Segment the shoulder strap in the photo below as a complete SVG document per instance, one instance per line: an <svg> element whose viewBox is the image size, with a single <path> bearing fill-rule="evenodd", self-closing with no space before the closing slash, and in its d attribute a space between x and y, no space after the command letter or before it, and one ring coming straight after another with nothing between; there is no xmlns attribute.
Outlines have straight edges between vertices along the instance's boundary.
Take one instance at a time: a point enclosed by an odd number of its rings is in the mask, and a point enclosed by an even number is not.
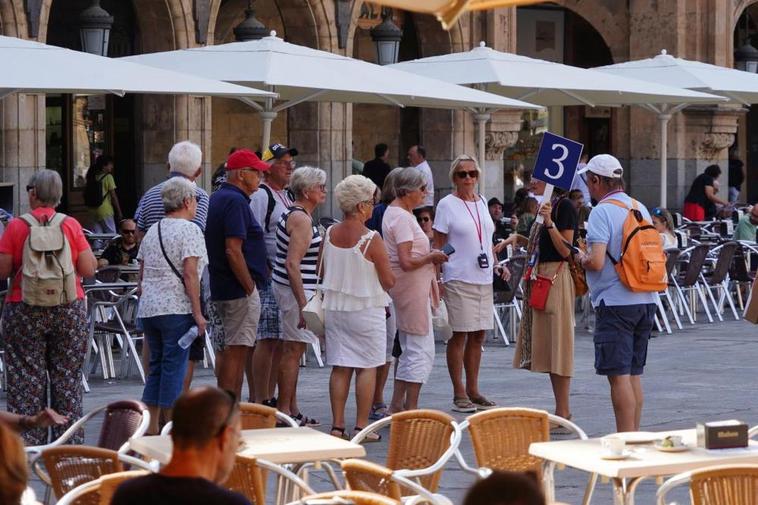
<svg viewBox="0 0 758 505"><path fill-rule="evenodd" d="M183 286L185 285L184 280L182 275L174 265L169 258L166 252L162 238L161 224L163 220L162 218L157 224L158 230L158 234L160 247L163 255L166 261L174 273L180 280Z"/></svg>
<svg viewBox="0 0 758 505"><path fill-rule="evenodd" d="M50 226L58 226L62 225L63 222L67 216L61 213L57 213L53 215L53 216L48 222L49 227Z"/></svg>
<svg viewBox="0 0 758 505"><path fill-rule="evenodd" d="M372 240L376 234L376 231L370 229L367 233L361 236L355 247L359 249L364 256L370 246Z"/></svg>
<svg viewBox="0 0 758 505"><path fill-rule="evenodd" d="M35 227L40 226L40 223L31 213L27 213L20 216L20 219L27 223L30 227Z"/></svg>
<svg viewBox="0 0 758 505"><path fill-rule="evenodd" d="M273 193L271 189L265 183L261 183L259 187L263 189L267 196L267 208L264 220L264 227L266 232L270 232L270 220L276 205L276 201L274 199Z"/></svg>
<svg viewBox="0 0 758 505"><path fill-rule="evenodd" d="M625 209L629 210L629 207L627 205L620 201L615 199L611 199L607 200L604 200L598 203L600 204L609 203ZM633 200L634 204L637 202Z"/></svg>

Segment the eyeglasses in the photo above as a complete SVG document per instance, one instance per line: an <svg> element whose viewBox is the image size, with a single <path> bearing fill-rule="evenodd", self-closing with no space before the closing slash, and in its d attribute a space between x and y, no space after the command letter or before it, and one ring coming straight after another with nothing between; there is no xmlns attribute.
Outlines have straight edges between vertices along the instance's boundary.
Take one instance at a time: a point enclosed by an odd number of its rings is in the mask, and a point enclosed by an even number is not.
<svg viewBox="0 0 758 505"><path fill-rule="evenodd" d="M272 164L279 164L290 167L291 168L295 168L296 164L295 160L288 160L290 161L278 159Z"/></svg>
<svg viewBox="0 0 758 505"><path fill-rule="evenodd" d="M326 185L324 184L320 184L316 186L321 192L326 192Z"/></svg>
<svg viewBox="0 0 758 505"><path fill-rule="evenodd" d="M461 179L470 178L474 179L478 178L479 173L475 170L470 170L472 171L457 171L455 172L455 176Z"/></svg>
<svg viewBox="0 0 758 505"><path fill-rule="evenodd" d="M424 217L418 217L417 220L420 223L424 222L428 222L432 220L427 216L422 216Z"/></svg>
<svg viewBox="0 0 758 505"><path fill-rule="evenodd" d="M423 185L419 188L419 192L420 191L425 193L427 189L427 185Z"/></svg>
<svg viewBox="0 0 758 505"><path fill-rule="evenodd" d="M26 190L27 192L33 189L35 189L35 186L31 185L27 185L26 188Z"/></svg>

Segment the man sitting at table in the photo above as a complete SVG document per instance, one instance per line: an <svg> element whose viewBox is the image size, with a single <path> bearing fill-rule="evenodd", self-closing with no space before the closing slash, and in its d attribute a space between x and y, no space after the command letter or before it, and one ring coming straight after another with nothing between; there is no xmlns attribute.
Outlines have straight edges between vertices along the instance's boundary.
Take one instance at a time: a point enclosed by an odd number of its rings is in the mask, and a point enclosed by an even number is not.
<svg viewBox="0 0 758 505"><path fill-rule="evenodd" d="M120 236L112 240L106 247L98 261L98 267L122 265L126 265L130 263L135 263L139 246L136 232L137 228L135 220L130 219L125 219L120 222L119 226Z"/></svg>
<svg viewBox="0 0 758 505"><path fill-rule="evenodd" d="M213 387L202 387L190 390L178 398L173 409L173 425L171 435L173 446L171 461L157 473L135 478L122 483L114 494L111 505L166 505L171 504L194 505L251 505L243 495L222 488L221 484L227 481L233 466L240 436L240 423L239 406L232 393Z"/></svg>

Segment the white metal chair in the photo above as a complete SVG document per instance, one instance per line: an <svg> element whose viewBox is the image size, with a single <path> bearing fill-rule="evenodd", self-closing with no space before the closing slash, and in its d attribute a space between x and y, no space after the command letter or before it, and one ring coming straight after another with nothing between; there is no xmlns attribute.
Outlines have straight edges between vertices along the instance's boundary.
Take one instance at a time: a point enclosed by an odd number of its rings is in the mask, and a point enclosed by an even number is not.
<svg viewBox="0 0 758 505"><path fill-rule="evenodd" d="M565 428L570 434L583 441L588 438L585 432L576 424L566 419L541 410L528 408L496 408L470 415L460 426L461 431L468 430L478 467L473 467L466 462L459 448L455 452L456 459L463 470L479 478L485 478L491 474L493 470L510 471L533 471L541 480L547 501L554 502L554 475L555 463L543 461L528 453L529 445L535 442L545 442L550 440L550 423ZM597 480L597 474L592 474L586 487L583 503L589 503Z"/></svg>
<svg viewBox="0 0 758 505"><path fill-rule="evenodd" d="M758 495L758 464L744 464L742 465L728 465L708 467L694 471L681 473L670 478L661 485L656 494L656 505L666 505L666 495L675 488L689 483L692 505L755 505L755 500Z"/></svg>
<svg viewBox="0 0 758 505"><path fill-rule="evenodd" d="M365 460L355 459L350 459L340 462L349 490L379 493L407 504L424 502L434 505L452 505L450 499L440 494L431 492L416 482L404 476L399 472Z"/></svg>
<svg viewBox="0 0 758 505"><path fill-rule="evenodd" d="M97 479L80 485L67 493L57 502L57 505L75 505L95 503L108 503L119 484L129 479L146 475L146 472L142 470L126 471L104 475ZM107 496L103 495L107 492Z"/></svg>
<svg viewBox="0 0 758 505"><path fill-rule="evenodd" d="M684 295L685 292L692 292L696 293L702 305L708 320L711 324L713 320L705 295L704 290L701 284L700 274L706 262L710 247L705 244L699 244L681 251L680 258L687 258L687 270L682 274L671 276L669 281L674 289L691 324L695 324L696 309L696 305L687 300Z"/></svg>
<svg viewBox="0 0 758 505"><path fill-rule="evenodd" d="M510 290L495 292L495 298L493 308L496 327L500 334L506 347L510 345L508 334L515 342L518 325L518 321L522 318L522 311L518 296L521 291L521 285L526 259L523 255L521 256L514 256L509 259L507 264L511 272ZM506 332L504 324L504 314L508 314L509 331Z"/></svg>
<svg viewBox="0 0 758 505"><path fill-rule="evenodd" d="M740 320L740 317L736 309L729 285L729 271L736 252L740 245L738 242L730 241L713 248L711 251L712 270L708 273L701 271L700 276L701 282L712 303L718 319L722 322L723 303L725 299L728 303L736 320ZM712 292L715 290L719 296L719 302L717 303Z"/></svg>

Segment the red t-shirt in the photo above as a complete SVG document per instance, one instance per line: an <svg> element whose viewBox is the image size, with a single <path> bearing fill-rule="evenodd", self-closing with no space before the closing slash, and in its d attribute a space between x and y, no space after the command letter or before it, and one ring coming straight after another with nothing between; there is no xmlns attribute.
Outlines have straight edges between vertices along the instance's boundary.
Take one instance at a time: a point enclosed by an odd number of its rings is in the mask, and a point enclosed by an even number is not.
<svg viewBox="0 0 758 505"><path fill-rule="evenodd" d="M22 302L21 285L21 276L16 274L21 266L24 244L29 234L30 226L20 218L14 218L9 223L0 240L0 254L7 254L12 256L13 274L11 293L6 298L7 302ZM74 265L77 264L79 254L91 248L79 223L75 218L67 217L62 224L63 233L68 240ZM55 209L47 207L41 207L30 212L37 220L50 219L56 213ZM81 285L81 279L78 275L76 279L77 299L84 299L84 292Z"/></svg>

